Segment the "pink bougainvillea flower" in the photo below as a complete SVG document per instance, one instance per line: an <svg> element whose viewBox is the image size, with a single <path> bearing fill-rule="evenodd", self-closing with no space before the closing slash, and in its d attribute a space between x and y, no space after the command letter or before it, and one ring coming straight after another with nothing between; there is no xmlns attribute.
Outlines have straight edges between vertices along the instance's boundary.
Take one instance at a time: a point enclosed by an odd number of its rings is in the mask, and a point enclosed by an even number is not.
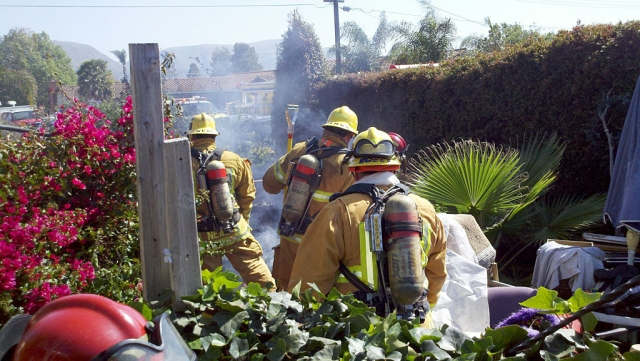
<svg viewBox="0 0 640 361"><path fill-rule="evenodd" d="M86 185L81 181L77 178L73 178L72 180L72 184L77 187L84 190L85 188L86 190Z"/></svg>
<svg viewBox="0 0 640 361"><path fill-rule="evenodd" d="M121 291L128 292L138 279L129 279L130 285L122 284L120 277L115 284L92 283L96 276L119 271L123 256L127 266L136 263L136 243L131 244L131 237L121 232L136 232L135 191L135 149L133 139L133 108L130 96L122 107L123 113L114 123L98 108L75 101L68 106L60 107L49 137L43 138L35 133L25 134L0 161L9 171L3 179L5 189L0 200L0 306L32 313L53 299L67 294L88 291L113 295Z"/></svg>

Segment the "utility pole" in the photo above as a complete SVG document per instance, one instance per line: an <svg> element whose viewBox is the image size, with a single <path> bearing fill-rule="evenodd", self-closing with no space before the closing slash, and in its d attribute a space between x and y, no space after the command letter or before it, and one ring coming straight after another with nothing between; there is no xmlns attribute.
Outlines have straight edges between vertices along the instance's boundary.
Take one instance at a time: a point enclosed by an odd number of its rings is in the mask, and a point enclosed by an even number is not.
<svg viewBox="0 0 640 361"><path fill-rule="evenodd" d="M334 5L334 17L335 37L336 59L336 74L339 75L341 74L341 54L340 39L340 35L339 14L338 16L339 10L338 3L344 2L344 0L324 0L324 2L332 2Z"/></svg>

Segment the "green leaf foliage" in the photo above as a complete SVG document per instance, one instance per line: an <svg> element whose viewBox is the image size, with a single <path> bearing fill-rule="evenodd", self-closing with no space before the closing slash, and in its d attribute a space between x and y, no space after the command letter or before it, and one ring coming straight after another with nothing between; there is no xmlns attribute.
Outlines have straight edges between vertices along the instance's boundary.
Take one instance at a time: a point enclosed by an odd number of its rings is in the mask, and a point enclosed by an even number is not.
<svg viewBox="0 0 640 361"><path fill-rule="evenodd" d="M407 173L413 192L447 209L451 213L472 214L495 249L505 244L499 263L503 268L516 258L530 244L538 245L550 239L570 239L578 232L594 225L600 220L605 198L604 194L583 199L577 196L561 196L547 201L544 197L557 177L556 171L565 148L556 135L540 136L537 132L534 137L524 139L518 148L496 146L491 143L468 140L440 143L430 146L414 155Z"/></svg>
<svg viewBox="0 0 640 361"><path fill-rule="evenodd" d="M394 312L383 319L351 295L343 295L334 290L321 303L310 293L268 292L255 284L226 288L238 277L219 268L207 275L205 285L198 295L185 298L186 310L172 311L174 325L200 360L399 360L525 360L541 360L567 358L587 352L591 355L616 354L616 347L606 342L594 341L569 329L560 330L525 353L511 355L509 350L528 339L526 330L518 326L507 326L496 330L488 329L479 337L470 337L458 329L445 325L438 329L425 328L415 323L397 319ZM584 306L596 298L577 291L576 296L558 307L557 292L541 289L539 295L527 301L544 309L557 309L570 312L569 304ZM224 282L219 278L227 278L230 282Z"/></svg>
<svg viewBox="0 0 640 361"><path fill-rule="evenodd" d="M259 62L258 56L254 47L246 43L235 43L233 49L233 53L230 57L231 71L235 73L257 71L262 70L262 66Z"/></svg>
<svg viewBox="0 0 640 361"><path fill-rule="evenodd" d="M50 81L55 78L65 85L75 84L76 78L70 59L61 47L54 44L47 33L35 33L30 30L22 28L14 28L0 38L0 102L5 105L8 100L13 100L20 104L34 104L50 108Z"/></svg>
<svg viewBox="0 0 640 361"><path fill-rule="evenodd" d="M412 179L411 184L413 192L436 203L455 207L458 213L468 213L473 215L483 229L491 225L508 212L518 205L524 196L519 185L525 178L519 174L518 156L515 150L496 148L493 144L469 141L459 141L451 145L447 143L435 145L418 154L412 165Z"/></svg>
<svg viewBox="0 0 640 361"><path fill-rule="evenodd" d="M112 98L114 79L111 70L108 69L108 63L104 60L98 59L86 60L81 64L77 72L78 78L78 94L86 100L100 101Z"/></svg>
<svg viewBox="0 0 640 361"><path fill-rule="evenodd" d="M576 194L587 197L607 191L609 183L608 145L602 124L596 113L597 105L611 90L611 96L629 96L633 91L640 72L640 21L616 24L588 25L578 24L569 31L560 31L551 38L544 36L531 38L500 50L469 56L461 56L441 61L437 67L426 66L373 73L352 74L328 79L318 85L313 94L314 105L327 114L338 104L346 104L358 114L360 130L371 126L400 133L410 145L410 154L432 145L458 139L472 139L504 146L531 133L554 134L567 146L557 170L557 180L548 194ZM610 110L610 130L615 140L619 136L629 104L616 103ZM497 29L507 36L507 29Z"/></svg>

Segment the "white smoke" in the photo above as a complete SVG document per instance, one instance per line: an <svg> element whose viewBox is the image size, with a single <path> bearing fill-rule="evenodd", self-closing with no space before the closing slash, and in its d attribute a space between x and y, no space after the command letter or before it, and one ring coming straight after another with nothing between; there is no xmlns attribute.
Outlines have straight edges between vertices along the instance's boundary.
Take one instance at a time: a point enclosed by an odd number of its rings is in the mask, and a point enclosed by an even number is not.
<svg viewBox="0 0 640 361"><path fill-rule="evenodd" d="M216 119L217 130L221 133L216 139L217 149L233 151L242 157L247 157L253 162L252 171L256 187L256 198L253 204L250 222L252 233L263 249L263 258L268 267L272 270L274 253L273 248L279 244L280 239L277 233L277 229L282 207L283 193L272 195L263 190L262 178L266 170L283 154L275 154L268 161L260 163L251 158L252 154L243 154L249 143L266 146L276 149L275 144L276 140L271 137L270 121L263 119L259 121L253 121L249 119L235 119L228 117L230 119ZM300 109L294 129L294 142L304 141L313 136L319 139L323 130L321 126L326 120L326 115L306 109ZM227 258L223 257L223 269L237 273L233 268ZM278 142L286 142L286 139L279 139ZM286 124L282 125L286 130Z"/></svg>

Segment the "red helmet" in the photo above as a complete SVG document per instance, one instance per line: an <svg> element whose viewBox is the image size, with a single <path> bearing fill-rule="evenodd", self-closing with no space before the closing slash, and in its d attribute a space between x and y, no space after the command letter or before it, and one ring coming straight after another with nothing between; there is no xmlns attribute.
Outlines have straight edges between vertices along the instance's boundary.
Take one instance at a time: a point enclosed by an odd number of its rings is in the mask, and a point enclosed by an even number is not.
<svg viewBox="0 0 640 361"><path fill-rule="evenodd" d="M169 348L174 352L177 348L179 351L177 360L195 360L195 355L182 340L177 332L166 332L168 341L162 339L162 328L173 327L165 314L154 321L156 327L147 326L147 320L135 309L101 296L89 294L76 294L59 298L43 306L29 321L13 356L13 361L40 360L56 361L69 360L117 360L129 357L133 353L146 355L154 359L164 360ZM152 331L150 338L147 331Z"/></svg>
<svg viewBox="0 0 640 361"><path fill-rule="evenodd" d="M396 147L397 152L403 152L406 148L407 144L403 137L398 134L394 132L388 132L388 135L391 137L392 141Z"/></svg>

